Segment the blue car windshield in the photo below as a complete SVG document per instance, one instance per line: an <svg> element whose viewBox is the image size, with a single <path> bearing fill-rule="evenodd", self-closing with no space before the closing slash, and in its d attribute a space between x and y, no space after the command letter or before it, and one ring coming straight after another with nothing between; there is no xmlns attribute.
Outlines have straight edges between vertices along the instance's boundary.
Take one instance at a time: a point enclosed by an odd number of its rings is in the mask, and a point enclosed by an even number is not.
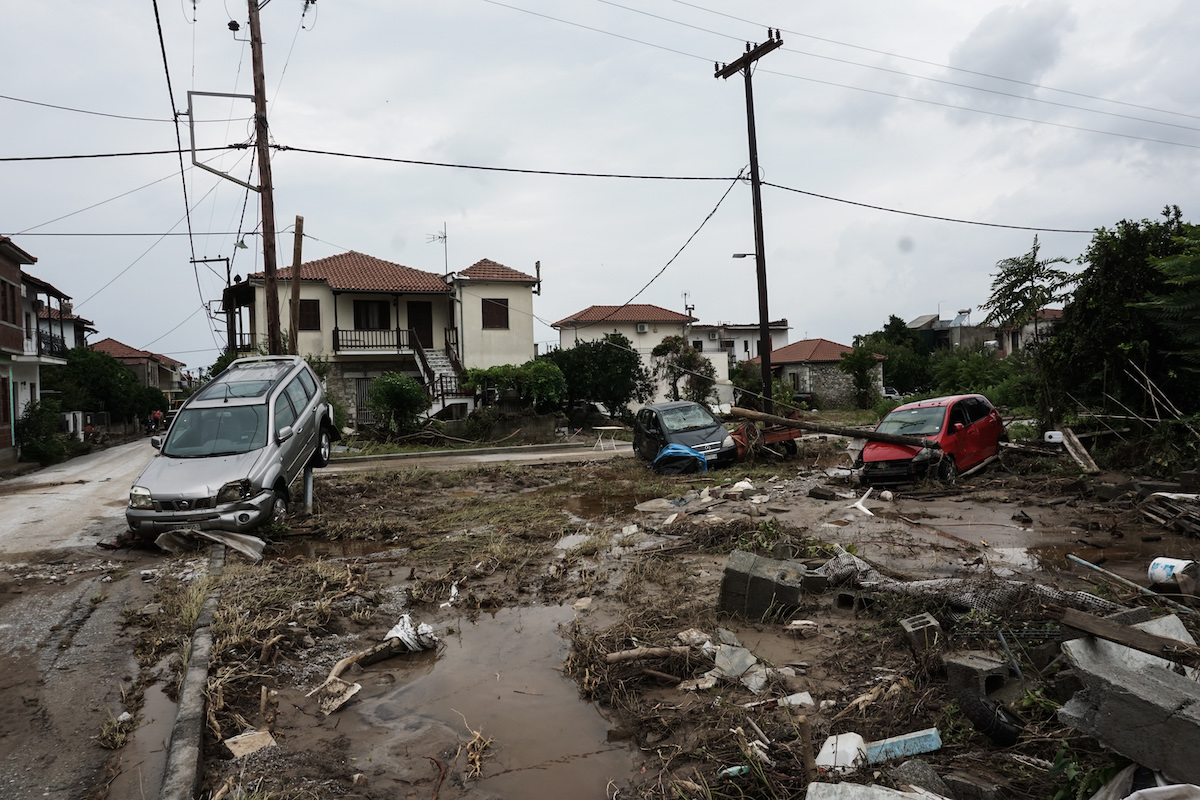
<svg viewBox="0 0 1200 800"><path fill-rule="evenodd" d="M945 415L945 406L928 406L894 411L886 416L877 427L876 432L882 433L915 436L932 436L937 434L941 431Z"/></svg>
<svg viewBox="0 0 1200 800"><path fill-rule="evenodd" d="M707 409L700 405L690 405L661 410L659 414L664 428L667 432L680 432L711 427L721 424Z"/></svg>
<svg viewBox="0 0 1200 800"><path fill-rule="evenodd" d="M183 458L234 455L262 448L267 444L268 410L265 404L185 409L175 419L160 450L164 455Z"/></svg>

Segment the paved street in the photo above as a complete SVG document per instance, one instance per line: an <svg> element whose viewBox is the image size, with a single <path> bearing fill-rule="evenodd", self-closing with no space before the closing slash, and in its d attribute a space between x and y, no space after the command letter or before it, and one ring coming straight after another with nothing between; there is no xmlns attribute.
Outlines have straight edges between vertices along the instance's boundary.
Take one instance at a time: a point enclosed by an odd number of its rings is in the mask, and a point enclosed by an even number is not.
<svg viewBox="0 0 1200 800"><path fill-rule="evenodd" d="M43 550L94 546L99 539L111 539L126 530L124 511L132 482L155 452L146 439L86 455L21 477L0 481L0 555L15 555Z"/></svg>

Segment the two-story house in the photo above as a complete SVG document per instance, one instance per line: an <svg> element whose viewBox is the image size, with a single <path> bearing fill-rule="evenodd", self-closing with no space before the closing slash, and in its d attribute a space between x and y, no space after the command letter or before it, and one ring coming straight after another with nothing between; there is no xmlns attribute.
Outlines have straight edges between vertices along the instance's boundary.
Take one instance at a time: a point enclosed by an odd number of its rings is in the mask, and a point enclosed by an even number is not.
<svg viewBox="0 0 1200 800"><path fill-rule="evenodd" d="M458 416L472 409L473 400L458 388L458 376L464 368L524 363L534 357L533 295L539 279L484 258L460 272L438 275L352 251L301 264L299 271L299 329L291 333L292 268L277 270L281 328L296 340L298 353L328 359L327 387L346 408L354 424L371 422L367 401L372 380L388 372L406 373L422 382L434 400L433 414L446 409ZM255 353L266 340L266 298L264 274L256 273L224 290L223 306L227 316L229 347L242 354Z"/></svg>
<svg viewBox="0 0 1200 800"><path fill-rule="evenodd" d="M14 390L14 367L17 359L24 355L24 324L23 279L22 266L35 263L37 259L13 243L9 237L0 235L0 462L16 461L17 455L14 436L14 421L19 415L18 399Z"/></svg>
<svg viewBox="0 0 1200 800"><path fill-rule="evenodd" d="M40 313L48 309L61 313L63 303L69 301L70 297L50 284L23 271L22 276L23 294L21 316L23 342L22 353L13 357L13 379L17 414L21 413L26 405L41 399L41 367L48 365L65 365L68 348L63 337L42 329L37 320Z"/></svg>
<svg viewBox="0 0 1200 800"><path fill-rule="evenodd" d="M855 401L855 388L852 376L842 371L839 366L845 354L852 351L853 347L820 338L802 340L772 351L770 358L773 376L791 386L793 392L810 393L814 395L821 408L853 405ZM882 392L883 386L882 364L884 357L876 354L876 363L872 371L872 379L877 391ZM761 359L757 357L748 360L752 363L761 363ZM790 398L778 398L785 401Z"/></svg>
<svg viewBox="0 0 1200 800"><path fill-rule="evenodd" d="M163 392L170 403L180 399L182 391L188 386L181 369L186 365L181 362L169 357L129 346L112 338L107 338L90 346L93 350L108 354L133 371L141 385L158 389Z"/></svg>
<svg viewBox="0 0 1200 800"><path fill-rule="evenodd" d="M692 346L697 350L703 352L720 351L726 353L731 370L739 363L761 355L760 338L760 326L756 323L743 324L728 322L719 322L713 325L697 324L692 326L690 336ZM771 351L788 345L789 321L785 318L768 323L768 346Z"/></svg>
<svg viewBox="0 0 1200 800"><path fill-rule="evenodd" d="M63 302L57 307L43 307L37 313L37 326L43 334L62 341L67 351L88 345L87 339L89 335L97 332L93 321L74 314L72 304L68 302Z"/></svg>
<svg viewBox="0 0 1200 800"><path fill-rule="evenodd" d="M607 334L618 333L628 338L634 349L642 356L644 365L650 367L652 349L669 336L681 336L695 347L697 340L703 346L699 348L713 365L717 382L715 388L717 402L726 403L732 401L732 388L729 378L729 360L724 350L715 347L704 349L705 340L696 338L693 323L698 321L696 317L649 304L628 304L623 306L609 305L592 305L551 325L560 332L559 346L567 350L579 342L599 341ZM666 399L667 386L660 384L651 402L660 402Z"/></svg>

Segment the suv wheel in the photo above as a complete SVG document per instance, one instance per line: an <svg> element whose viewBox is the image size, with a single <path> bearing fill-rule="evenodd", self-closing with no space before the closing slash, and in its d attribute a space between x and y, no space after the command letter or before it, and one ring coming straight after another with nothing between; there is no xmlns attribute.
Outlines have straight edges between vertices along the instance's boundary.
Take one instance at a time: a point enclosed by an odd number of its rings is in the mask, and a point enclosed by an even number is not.
<svg viewBox="0 0 1200 800"><path fill-rule="evenodd" d="M319 436L317 446L312 455L310 461L310 466L317 468L325 467L329 462L331 457L332 441L332 436L329 425L322 423L320 427Z"/></svg>
<svg viewBox="0 0 1200 800"><path fill-rule="evenodd" d="M938 466L937 473L938 479L948 486L955 486L958 478L958 470L953 456L948 455L944 455L940 461Z"/></svg>
<svg viewBox="0 0 1200 800"><path fill-rule="evenodd" d="M287 516L289 509L289 499L287 490L283 489L276 489L273 503L270 523L279 523Z"/></svg>

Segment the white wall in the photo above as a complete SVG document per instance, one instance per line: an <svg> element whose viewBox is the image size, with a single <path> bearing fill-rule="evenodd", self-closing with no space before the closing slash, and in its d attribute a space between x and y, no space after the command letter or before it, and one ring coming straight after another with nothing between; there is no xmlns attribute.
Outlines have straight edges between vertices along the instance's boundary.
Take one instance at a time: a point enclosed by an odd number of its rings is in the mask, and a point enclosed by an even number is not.
<svg viewBox="0 0 1200 800"><path fill-rule="evenodd" d="M457 314L461 322L458 326L463 366L484 369L495 366L523 364L533 359L535 354L533 304L532 288L529 284L511 281L495 282L467 281L459 279L456 290ZM482 329L483 299L508 299L508 329Z"/></svg>

